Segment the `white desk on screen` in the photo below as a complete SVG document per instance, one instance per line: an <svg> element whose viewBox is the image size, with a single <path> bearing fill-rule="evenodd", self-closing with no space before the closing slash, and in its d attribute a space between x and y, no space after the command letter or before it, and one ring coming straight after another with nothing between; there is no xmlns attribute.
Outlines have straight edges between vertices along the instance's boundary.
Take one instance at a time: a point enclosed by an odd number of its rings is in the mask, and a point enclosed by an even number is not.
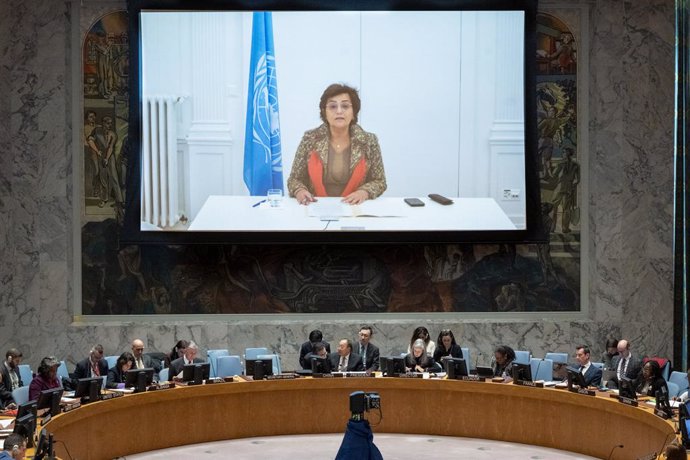
<svg viewBox="0 0 690 460"><path fill-rule="evenodd" d="M211 195L207 200L189 227L189 231L360 231L364 230L381 231L470 231L493 230L516 230L515 226L493 198L452 198L453 204L444 206L424 197L420 199L426 203L424 207L410 207L399 197L380 197L350 208L357 217L335 216L314 216L316 209L312 203L308 206L299 205L294 198L285 197L278 208L262 201L264 197ZM319 198L319 205L337 206L341 198Z"/></svg>

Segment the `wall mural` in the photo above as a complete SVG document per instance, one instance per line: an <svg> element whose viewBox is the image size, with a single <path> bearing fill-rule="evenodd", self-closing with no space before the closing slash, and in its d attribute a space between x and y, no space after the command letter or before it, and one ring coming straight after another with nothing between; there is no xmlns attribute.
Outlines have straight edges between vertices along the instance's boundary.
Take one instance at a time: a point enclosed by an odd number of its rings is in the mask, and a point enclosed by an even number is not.
<svg viewBox="0 0 690 460"><path fill-rule="evenodd" d="M118 239L125 191L123 187L127 161L127 12L117 11L99 18L86 34L83 45L84 125L84 165L83 186L86 224L82 227L82 315L172 314L202 314L464 312L580 311L580 217L578 199L581 184L577 139L577 47L576 34L554 15L538 15L537 95L539 140L538 151L543 218L550 231L550 245L475 245L471 244L366 246L292 245L275 246L211 245L150 245L118 247Z"/></svg>

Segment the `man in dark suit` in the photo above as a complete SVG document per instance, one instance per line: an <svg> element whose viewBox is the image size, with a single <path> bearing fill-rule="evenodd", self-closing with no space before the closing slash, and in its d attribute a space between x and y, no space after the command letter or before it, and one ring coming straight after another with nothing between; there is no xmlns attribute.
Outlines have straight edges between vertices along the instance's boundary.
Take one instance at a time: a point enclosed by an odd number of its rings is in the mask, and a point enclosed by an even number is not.
<svg viewBox="0 0 690 460"><path fill-rule="evenodd" d="M362 358L365 371L370 373L379 370L379 355L380 355L378 347L371 343L370 340L374 330L368 325L361 325L359 332L358 354L363 357Z"/></svg>
<svg viewBox="0 0 690 460"><path fill-rule="evenodd" d="M2 377L0 384L0 404L6 408L15 408L15 403L12 394L13 390L22 386L30 384L30 382L24 383L21 379L19 371L19 366L21 363L23 355L20 351L14 348L10 348L6 353L6 359L0 366L0 373Z"/></svg>
<svg viewBox="0 0 690 460"><path fill-rule="evenodd" d="M352 342L348 339L340 339L336 353L330 353L329 358L333 372L363 371L364 369L361 356L357 353L353 353L353 347Z"/></svg>
<svg viewBox="0 0 690 460"><path fill-rule="evenodd" d="M311 363L305 359L306 355L314 352L314 345L317 343L323 343L327 352L330 353L330 343L323 341L323 333L319 330L312 330L309 335L309 341L303 343L300 348L299 359L300 366L304 369L311 369Z"/></svg>
<svg viewBox="0 0 690 460"><path fill-rule="evenodd" d="M103 358L104 354L104 350L102 345L98 344L91 349L88 357L76 364L75 370L73 375L75 379L79 379L93 377L101 377L99 376L107 377L108 371L108 366L107 361Z"/></svg>
<svg viewBox="0 0 690 460"><path fill-rule="evenodd" d="M618 388L618 383L622 377L626 377L632 380L636 379L640 373L642 368L642 360L634 355L633 354L630 349L630 343L626 340L619 340L617 347L618 355L612 357L611 370L616 372L615 376L609 380L608 387L613 388Z"/></svg>
<svg viewBox="0 0 690 460"><path fill-rule="evenodd" d="M172 380L172 377L181 377L181 374L185 365L190 364L197 363L201 363L205 362L201 359L196 357L198 353L198 347L196 343L192 341L190 341L186 348L183 356L177 359L173 360L170 364L169 372L169 376Z"/></svg>
<svg viewBox="0 0 690 460"><path fill-rule="evenodd" d="M157 375L160 370L160 363L154 360L148 355L144 354L145 347L143 341L139 339L135 339L132 343L132 353L134 357L135 363L133 368L135 369L154 368L154 374Z"/></svg>
<svg viewBox="0 0 690 460"><path fill-rule="evenodd" d="M584 345L579 345L576 349L576 359L580 366L580 373L583 375L586 386L601 386L602 370L592 364L590 360L590 355L591 353L589 347Z"/></svg>

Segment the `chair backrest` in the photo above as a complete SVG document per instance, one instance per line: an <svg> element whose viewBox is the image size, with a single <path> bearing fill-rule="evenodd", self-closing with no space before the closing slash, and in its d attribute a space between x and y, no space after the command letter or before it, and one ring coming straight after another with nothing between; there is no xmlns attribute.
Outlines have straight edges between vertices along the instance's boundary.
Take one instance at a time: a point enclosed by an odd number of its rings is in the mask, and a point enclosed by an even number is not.
<svg viewBox="0 0 690 460"><path fill-rule="evenodd" d="M229 356L221 356L217 358L217 367L218 371L217 376L221 378L231 376L242 375L243 369L241 361L239 356L235 355L231 355Z"/></svg>
<svg viewBox="0 0 690 460"><path fill-rule="evenodd" d="M533 380L553 381L553 360L544 358L544 359L535 358L531 358L530 364Z"/></svg>
<svg viewBox="0 0 690 460"><path fill-rule="evenodd" d="M470 350L469 347L461 347L463 358L465 361L468 371L469 371L474 367L471 358Z"/></svg>
<svg viewBox="0 0 690 460"><path fill-rule="evenodd" d="M60 361L57 371L57 375L62 379L63 378L70 379L69 373L65 362L64 361Z"/></svg>
<svg viewBox="0 0 690 460"><path fill-rule="evenodd" d="M19 368L20 379L21 379L23 384L28 386L33 378L33 374L31 370L30 365L26 364L21 364L17 367Z"/></svg>
<svg viewBox="0 0 690 460"><path fill-rule="evenodd" d="M258 355L256 359L271 359L272 361L273 373L274 375L282 373L281 372L281 367L280 358L278 355L274 354L260 354L262 355Z"/></svg>
<svg viewBox="0 0 690 460"><path fill-rule="evenodd" d="M530 362L531 357L531 353L528 351L519 350L515 350L516 357L514 361L514 362L524 364L529 364Z"/></svg>
<svg viewBox="0 0 690 460"><path fill-rule="evenodd" d="M225 349L213 349L207 351L207 359L210 364L210 377L212 378L217 376L217 359L222 356L229 356L229 350Z"/></svg>
<svg viewBox="0 0 690 460"><path fill-rule="evenodd" d="M12 397L16 404L18 405L26 403L29 399L29 384L19 387L12 391Z"/></svg>
<svg viewBox="0 0 690 460"><path fill-rule="evenodd" d="M681 394L687 390L688 390L689 386L688 378L686 372L673 371L670 375L668 381L676 384L679 388L679 394Z"/></svg>
<svg viewBox="0 0 690 460"><path fill-rule="evenodd" d="M599 369L603 369L604 365L604 363L602 362L591 362L592 366L593 366Z"/></svg>
<svg viewBox="0 0 690 460"><path fill-rule="evenodd" d="M119 356L113 355L109 356L104 357L108 365L108 369L114 368L116 365L117 360Z"/></svg>
<svg viewBox="0 0 690 460"><path fill-rule="evenodd" d="M165 382L169 380L169 368L164 368L160 370L159 375L159 382Z"/></svg>
<svg viewBox="0 0 690 460"><path fill-rule="evenodd" d="M667 382L667 386L669 393L669 398L673 398L679 396L680 392L679 386L675 383L670 381Z"/></svg>
<svg viewBox="0 0 690 460"><path fill-rule="evenodd" d="M267 348L246 348L245 351L245 360L250 359L258 359L258 356L261 355L269 354L269 352Z"/></svg>
<svg viewBox="0 0 690 460"><path fill-rule="evenodd" d="M555 363L563 363L567 364L568 362L569 357L568 353L558 352L550 352L546 353L544 358L546 359L550 359Z"/></svg>

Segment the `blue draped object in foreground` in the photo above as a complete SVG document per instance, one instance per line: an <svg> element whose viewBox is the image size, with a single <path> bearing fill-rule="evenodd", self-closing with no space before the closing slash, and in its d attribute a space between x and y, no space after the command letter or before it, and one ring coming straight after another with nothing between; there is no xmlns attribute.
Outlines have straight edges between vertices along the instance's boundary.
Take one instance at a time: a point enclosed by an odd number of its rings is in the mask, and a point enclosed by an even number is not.
<svg viewBox="0 0 690 460"><path fill-rule="evenodd" d="M373 443L373 435L368 420L356 421L350 420L347 425L345 434L335 460L384 460L379 450Z"/></svg>
<svg viewBox="0 0 690 460"><path fill-rule="evenodd" d="M252 39L247 100L247 111L244 153L244 181L251 195L256 196L265 196L268 189L283 189L283 176L277 86L271 12L253 12Z"/></svg>

